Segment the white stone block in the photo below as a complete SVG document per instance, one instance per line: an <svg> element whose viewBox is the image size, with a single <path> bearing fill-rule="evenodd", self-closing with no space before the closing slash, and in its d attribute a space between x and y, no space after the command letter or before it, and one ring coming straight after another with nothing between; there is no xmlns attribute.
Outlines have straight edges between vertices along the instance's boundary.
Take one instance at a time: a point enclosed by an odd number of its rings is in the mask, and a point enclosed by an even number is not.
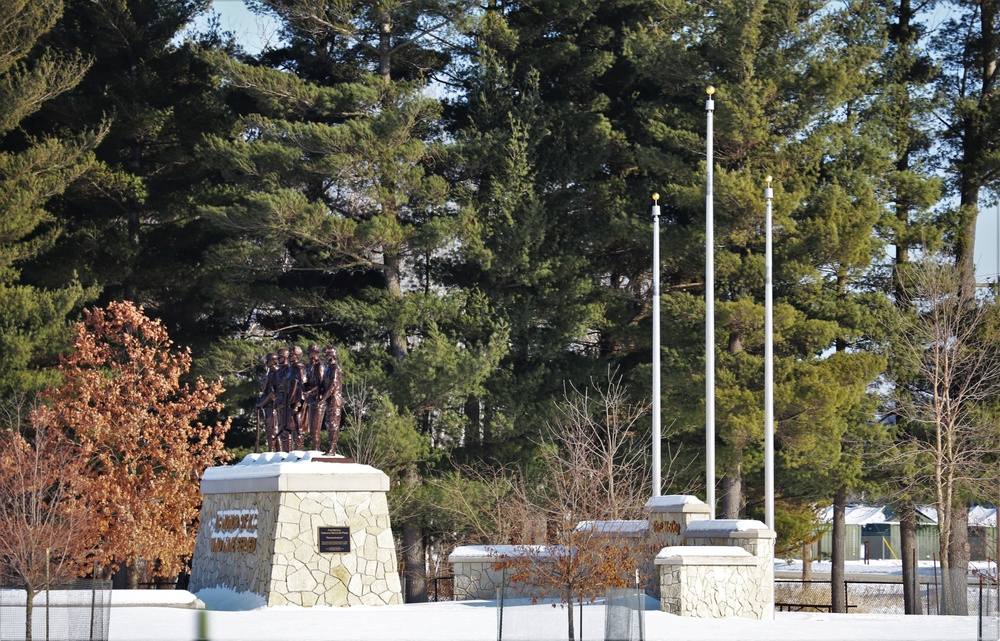
<svg viewBox="0 0 1000 641"><path fill-rule="evenodd" d="M322 463L311 460L316 452L248 457L239 465L224 469L212 468L203 476L203 516L195 551L192 588L225 586L262 594L270 605L349 605L363 602L348 592L347 583L359 584L363 593L373 581L380 580L387 585L371 604L400 603L399 580L385 494L388 488L387 477L375 468L344 463ZM209 527L220 510L252 511L256 516L256 553L226 554L211 553ZM319 552L319 527L350 527L351 541L350 552ZM365 513L382 507L382 513ZM390 547L381 547L386 540Z"/></svg>

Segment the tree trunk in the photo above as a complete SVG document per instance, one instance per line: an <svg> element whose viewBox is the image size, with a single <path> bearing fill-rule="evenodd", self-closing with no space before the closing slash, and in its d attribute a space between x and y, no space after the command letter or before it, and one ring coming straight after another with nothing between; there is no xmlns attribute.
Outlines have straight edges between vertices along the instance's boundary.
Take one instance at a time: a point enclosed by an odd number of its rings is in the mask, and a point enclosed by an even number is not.
<svg viewBox="0 0 1000 641"><path fill-rule="evenodd" d="M963 502L956 502L951 509L951 524L949 540L949 573L951 589L947 593L948 600L946 614L958 616L965 616L969 615L967 579L970 557L970 550L968 542L968 506Z"/></svg>
<svg viewBox="0 0 1000 641"><path fill-rule="evenodd" d="M721 518L728 519L739 519L742 505L742 486L741 463L738 459L735 463L729 467L729 469L722 479L721 514ZM740 457L740 453L735 453L735 456Z"/></svg>
<svg viewBox="0 0 1000 641"><path fill-rule="evenodd" d="M573 613L573 595L571 589L567 588L566 594L566 598L568 622L568 641L574 641L575 637Z"/></svg>
<svg viewBox="0 0 1000 641"><path fill-rule="evenodd" d="M391 43L392 21L391 16L388 11L383 11L380 18L379 47L379 74L383 81L387 83L391 82Z"/></svg>
<svg viewBox="0 0 1000 641"><path fill-rule="evenodd" d="M803 587L806 591L811 587L809 582L812 580L812 543L804 543L802 547L802 577Z"/></svg>
<svg viewBox="0 0 1000 641"><path fill-rule="evenodd" d="M405 603L421 603L427 601L426 571L422 528L408 520L403 526L403 555L405 566L404 574L406 586Z"/></svg>
<svg viewBox="0 0 1000 641"><path fill-rule="evenodd" d="M979 191L981 186L973 175L973 169L966 168L961 171L960 204L958 215L958 226L955 232L955 265L959 269L961 277L960 285L962 289L960 300L974 300L975 282L975 271L974 256L976 223L979 211ZM969 143L970 147L978 143ZM975 135L971 132L968 136Z"/></svg>
<svg viewBox="0 0 1000 641"><path fill-rule="evenodd" d="M481 408L481 398L477 395L470 395L466 400L464 407L464 412L468 421L468 425L465 437L465 441L466 445L483 443Z"/></svg>
<svg viewBox="0 0 1000 641"><path fill-rule="evenodd" d="M903 594L905 614L921 614L921 594L919 580L919 573L916 568L917 550L916 521L916 509L911 503L900 507L900 522Z"/></svg>
<svg viewBox="0 0 1000 641"><path fill-rule="evenodd" d="M402 300L401 277L401 257L396 253L386 252L383 257L386 288L392 299L397 302ZM389 325L390 354L398 362L404 360L408 352L405 327L401 326Z"/></svg>
<svg viewBox="0 0 1000 641"><path fill-rule="evenodd" d="M127 573L129 589L135 590L139 588L140 569L139 571L140 561L137 559L134 563L127 566Z"/></svg>
<svg viewBox="0 0 1000 641"><path fill-rule="evenodd" d="M25 641L32 641L32 636L33 632L32 628L33 608L33 600L36 592L31 585L27 585L25 591L26 597L25 620Z"/></svg>
<svg viewBox="0 0 1000 641"><path fill-rule="evenodd" d="M840 486L835 493L833 511L831 574L831 599L832 611L836 613L847 613L847 607L844 581L846 550L845 544L846 536L846 514L847 492L846 486Z"/></svg>

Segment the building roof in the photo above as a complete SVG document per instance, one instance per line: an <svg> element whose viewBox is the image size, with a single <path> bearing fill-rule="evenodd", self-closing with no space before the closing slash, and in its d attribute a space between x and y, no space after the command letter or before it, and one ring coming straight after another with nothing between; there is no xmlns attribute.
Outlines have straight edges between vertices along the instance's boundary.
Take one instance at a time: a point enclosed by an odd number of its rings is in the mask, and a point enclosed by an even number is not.
<svg viewBox="0 0 1000 641"><path fill-rule="evenodd" d="M852 504L847 506L845 514L845 524L853 525L898 524L898 516L890 506L877 506L858 504ZM997 521L997 508L990 506L974 506L969 509L969 525L973 527L996 527ZM916 508L918 523L938 524L938 511L934 506L923 505ZM827 506L819 511L820 523L832 523L833 507Z"/></svg>

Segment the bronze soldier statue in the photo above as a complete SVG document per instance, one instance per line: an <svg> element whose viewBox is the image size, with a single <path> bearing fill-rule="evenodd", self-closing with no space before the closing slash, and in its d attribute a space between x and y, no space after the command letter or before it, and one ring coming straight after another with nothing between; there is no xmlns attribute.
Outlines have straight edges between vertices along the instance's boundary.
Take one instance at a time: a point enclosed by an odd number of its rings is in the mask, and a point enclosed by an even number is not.
<svg viewBox="0 0 1000 641"><path fill-rule="evenodd" d="M274 394L274 409L275 425L274 429L275 447L274 451L291 451L285 448L288 438L289 423L288 398L288 384L290 376L290 367L289 358L290 352L288 348L280 348L277 353L278 366L273 375L272 389Z"/></svg>
<svg viewBox="0 0 1000 641"><path fill-rule="evenodd" d="M298 346L293 346L290 352L287 388L288 394L287 398L289 447L288 452L292 449L301 450L304 445L304 431L306 414L305 393L305 388L308 378L306 367L301 363L302 349Z"/></svg>
<svg viewBox="0 0 1000 641"><path fill-rule="evenodd" d="M327 346L324 351L327 357L326 369L323 382L323 394L320 400L321 404L325 405L324 411L330 442L327 455L336 456L336 445L339 435L343 402L342 393L343 373L339 365L336 348L332 346Z"/></svg>
<svg viewBox="0 0 1000 641"><path fill-rule="evenodd" d="M313 450L320 450L320 439L326 405L320 401L324 391L324 380L326 367L321 358L322 354L319 345L311 344L308 348L309 365L308 374L308 379L305 386L305 393L307 409L307 424L310 436L310 445Z"/></svg>
<svg viewBox="0 0 1000 641"><path fill-rule="evenodd" d="M267 354L264 361L266 371L260 381L259 395L256 407L263 412L267 446L269 451L278 451L278 441L276 428L275 405L275 374L278 368L278 355L272 352Z"/></svg>

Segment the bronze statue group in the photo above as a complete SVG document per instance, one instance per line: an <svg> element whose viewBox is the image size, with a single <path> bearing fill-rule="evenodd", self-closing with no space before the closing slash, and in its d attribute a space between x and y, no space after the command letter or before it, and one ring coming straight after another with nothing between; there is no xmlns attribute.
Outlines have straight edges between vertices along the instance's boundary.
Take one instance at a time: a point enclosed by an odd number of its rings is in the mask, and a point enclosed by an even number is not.
<svg viewBox="0 0 1000 641"><path fill-rule="evenodd" d="M272 451L288 452L304 449L306 433L310 436L310 446L316 450L320 450L320 437L323 426L327 427L330 441L327 454L335 455L343 408L342 391L343 374L338 362L336 348L329 346L322 350L314 344L308 347L309 367L302 363L302 349L298 346L283 348L265 357L265 373L260 383L260 395L256 406L263 412L268 448ZM326 355L326 362L320 357Z"/></svg>

